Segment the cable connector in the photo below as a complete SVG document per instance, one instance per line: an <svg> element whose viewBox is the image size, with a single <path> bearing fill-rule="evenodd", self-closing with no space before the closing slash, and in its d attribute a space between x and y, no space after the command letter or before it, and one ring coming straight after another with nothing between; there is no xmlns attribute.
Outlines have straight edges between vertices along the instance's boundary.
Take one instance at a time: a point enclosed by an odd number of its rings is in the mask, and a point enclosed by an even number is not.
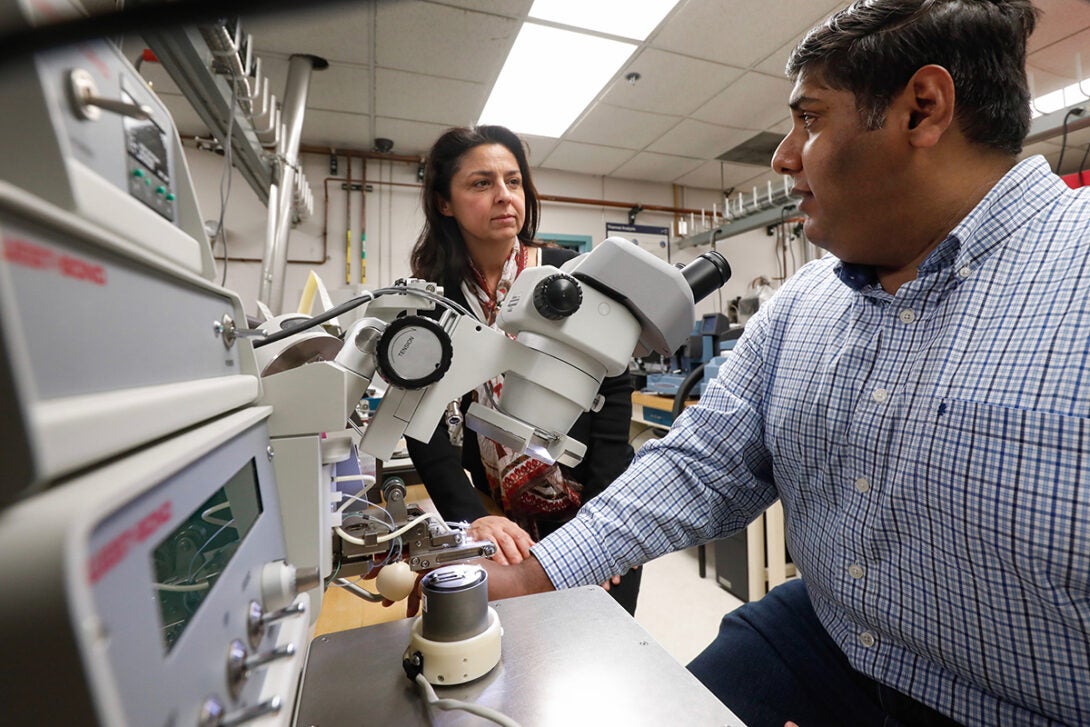
<svg viewBox="0 0 1090 727"><path fill-rule="evenodd" d="M423 657L420 651L410 652L406 651L402 663L403 668L409 680L415 682L417 676L423 673Z"/></svg>

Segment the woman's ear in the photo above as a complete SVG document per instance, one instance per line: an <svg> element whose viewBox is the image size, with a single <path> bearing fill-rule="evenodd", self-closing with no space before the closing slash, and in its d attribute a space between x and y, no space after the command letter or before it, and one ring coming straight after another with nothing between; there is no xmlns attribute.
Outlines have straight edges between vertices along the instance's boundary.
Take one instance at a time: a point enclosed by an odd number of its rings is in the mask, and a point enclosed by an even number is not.
<svg viewBox="0 0 1090 727"><path fill-rule="evenodd" d="M453 213L450 202L437 193L436 197L437 203L437 208L440 213L445 216L452 217Z"/></svg>

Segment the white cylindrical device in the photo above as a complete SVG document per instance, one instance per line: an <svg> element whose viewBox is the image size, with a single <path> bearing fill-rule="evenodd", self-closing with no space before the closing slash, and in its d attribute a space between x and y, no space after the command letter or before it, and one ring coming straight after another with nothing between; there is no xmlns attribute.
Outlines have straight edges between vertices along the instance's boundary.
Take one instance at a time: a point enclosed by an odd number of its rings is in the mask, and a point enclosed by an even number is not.
<svg viewBox="0 0 1090 727"><path fill-rule="evenodd" d="M502 631L496 611L488 606L487 591L487 573L478 565L451 565L429 572L421 581L422 597L421 614L413 624L409 646L404 655L404 661L417 663L428 682L435 685L456 685L477 679L490 671L500 660Z"/></svg>

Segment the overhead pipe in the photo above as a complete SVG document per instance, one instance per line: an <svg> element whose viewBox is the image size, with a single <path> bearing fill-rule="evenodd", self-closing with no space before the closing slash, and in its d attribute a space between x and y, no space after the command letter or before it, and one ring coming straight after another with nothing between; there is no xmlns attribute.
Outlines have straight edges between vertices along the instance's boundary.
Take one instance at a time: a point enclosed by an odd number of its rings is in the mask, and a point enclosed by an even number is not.
<svg viewBox="0 0 1090 727"><path fill-rule="evenodd" d="M351 221L350 221L352 197L352 156L346 156L346 177L344 201L345 201L345 219L346 237L345 260L345 284L350 285L352 281L351 276L351 266L352 262L351 247ZM366 166L366 160L362 163Z"/></svg>
<svg viewBox="0 0 1090 727"><path fill-rule="evenodd" d="M282 102L281 119L284 129L283 145L277 178L270 191L266 243L263 259L258 299L275 312L281 312L287 259L286 249L291 223L293 182L299 157L300 139L311 75L314 70L322 70L328 67L328 61L313 55L297 54L290 57L286 86ZM272 203L273 189L278 190L276 205Z"/></svg>
<svg viewBox="0 0 1090 727"><path fill-rule="evenodd" d="M627 202L539 194L539 200L544 201L602 207L611 207L629 209L639 207L644 210L677 214L698 214L703 210L676 206L666 206ZM354 150L339 150L343 156L374 160L391 161L412 164L421 164L424 160L422 156L402 155L373 151ZM301 153L310 153L328 155L329 148L303 144L299 149ZM420 188L420 184L371 181L369 185L379 183L390 186L403 186Z"/></svg>
<svg viewBox="0 0 1090 727"><path fill-rule="evenodd" d="M360 194L360 281L361 285L366 283L366 193L367 183L366 160L362 160L361 169Z"/></svg>

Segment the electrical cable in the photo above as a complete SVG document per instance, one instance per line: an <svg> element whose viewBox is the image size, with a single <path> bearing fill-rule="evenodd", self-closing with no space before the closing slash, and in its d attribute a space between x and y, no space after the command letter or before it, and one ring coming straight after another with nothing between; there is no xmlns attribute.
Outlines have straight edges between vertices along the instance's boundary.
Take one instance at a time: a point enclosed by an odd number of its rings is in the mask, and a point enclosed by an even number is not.
<svg viewBox="0 0 1090 727"><path fill-rule="evenodd" d="M383 596L371 592L356 583L344 578L336 578L331 581L332 585L346 590L366 601L373 603L380 603L385 600Z"/></svg>
<svg viewBox="0 0 1090 727"><path fill-rule="evenodd" d="M232 523L233 519L226 521L210 517L214 514L230 507L230 503L226 501L209 508L202 512L200 516L202 520L210 524L218 526L226 526Z"/></svg>
<svg viewBox="0 0 1090 727"><path fill-rule="evenodd" d="M361 305L384 295L414 295L438 302L448 308L465 315L471 315L465 308L455 302L440 295L423 290L394 286L366 292L339 305L322 314L315 316L254 341L253 347L258 348L284 339L326 322Z"/></svg>
<svg viewBox="0 0 1090 727"><path fill-rule="evenodd" d="M438 698L432 687L423 674L418 674L414 680L418 686L425 701L429 705L445 711L454 710L464 711L478 716L505 727L520 727L519 723L510 717L498 711L488 707L454 699Z"/></svg>
<svg viewBox="0 0 1090 727"><path fill-rule="evenodd" d="M341 567L341 559L338 557L333 565L334 565L332 572L329 577L324 580L324 585L327 589L337 578L338 574Z"/></svg>
<svg viewBox="0 0 1090 727"><path fill-rule="evenodd" d="M407 523L400 528L385 535L377 536L376 542L382 543L399 537L410 530L418 524L424 521L435 517L433 513L425 512L422 515ZM347 542L362 546L367 545L366 541L348 534L340 527L333 528L341 538Z"/></svg>
<svg viewBox="0 0 1090 727"><path fill-rule="evenodd" d="M688 398L690 392L698 382L702 380L704 372L705 364L701 363L696 366L686 377L679 386L677 393L675 395L672 408L672 420L676 420L683 410L685 402Z"/></svg>
<svg viewBox="0 0 1090 727"><path fill-rule="evenodd" d="M194 571L194 565L196 560L213 541L226 529L234 524L234 518L217 529L196 551L193 555L187 567L188 573L186 580L192 582L201 569L209 562L207 561Z"/></svg>
<svg viewBox="0 0 1090 727"><path fill-rule="evenodd" d="M220 194L220 211L216 229L212 237L214 241L218 237L223 247L223 268L221 282L221 286L225 286L229 259L226 236L224 227L226 207L230 196L232 182L233 154L232 141L234 125L233 112L231 117L227 121L227 130L224 143L224 165L221 177L219 190ZM233 66L229 65L231 72L231 97L228 109L233 111L237 105L238 85L239 80ZM226 192L224 188L226 182Z"/></svg>
<svg viewBox="0 0 1090 727"><path fill-rule="evenodd" d="M189 584L170 584L156 583L152 585L156 590L170 592L192 592L201 591L209 589L211 584L208 579L199 583Z"/></svg>
<svg viewBox="0 0 1090 727"><path fill-rule="evenodd" d="M1073 107L1067 111L1063 118L1062 127L1062 136L1060 154L1054 171L1057 175L1061 173L1062 162L1065 154L1068 136L1068 123L1071 116L1082 116L1086 110L1082 107Z"/></svg>

